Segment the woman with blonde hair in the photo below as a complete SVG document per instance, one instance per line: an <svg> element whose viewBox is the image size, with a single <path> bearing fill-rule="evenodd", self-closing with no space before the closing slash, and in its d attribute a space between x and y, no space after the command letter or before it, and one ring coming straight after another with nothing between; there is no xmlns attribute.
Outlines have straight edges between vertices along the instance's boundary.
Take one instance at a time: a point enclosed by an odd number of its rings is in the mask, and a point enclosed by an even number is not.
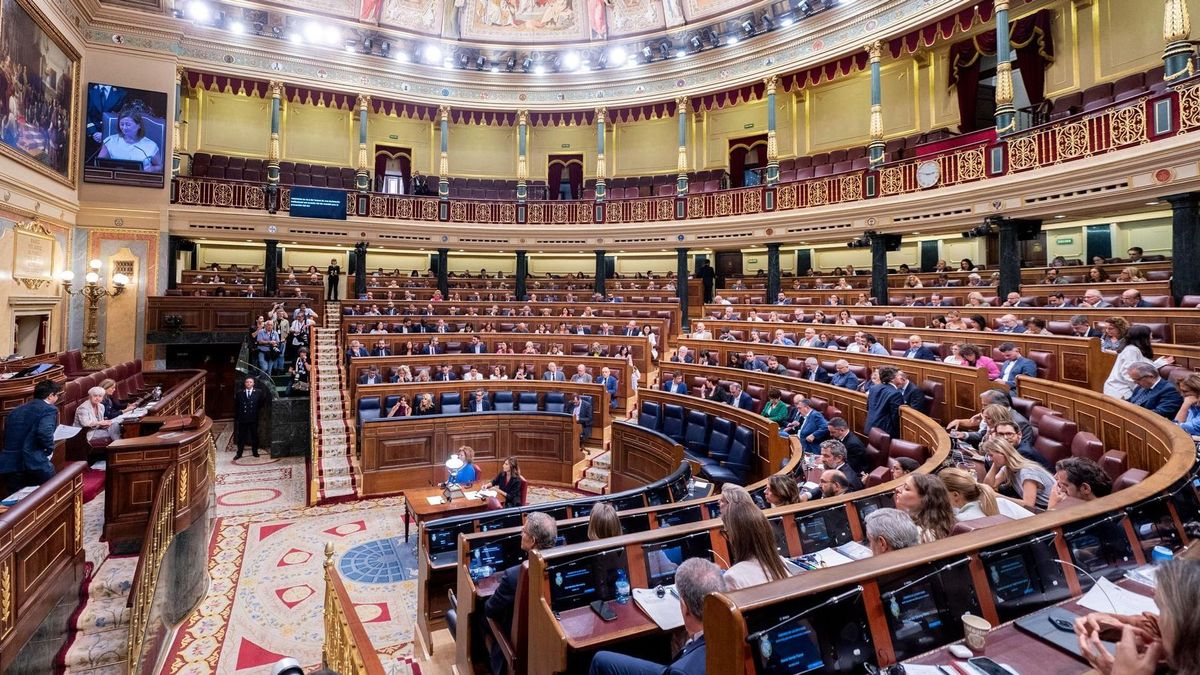
<svg viewBox="0 0 1200 675"><path fill-rule="evenodd" d="M930 543L950 536L956 521L955 515L946 486L937 476L925 473L913 473L895 490L894 500L896 508L908 513L918 527L920 543Z"/></svg>
<svg viewBox="0 0 1200 675"><path fill-rule="evenodd" d="M785 560L778 554L773 534L767 518L753 502L743 502L739 501L722 510L721 517L728 542L731 567L725 571L724 579L729 590L744 588L789 577L792 573L785 564Z"/></svg>
<svg viewBox="0 0 1200 675"><path fill-rule="evenodd" d="M1033 513L996 494L992 488L977 481L974 473L958 468L948 468L940 471L938 475L942 480L948 492L951 505L954 509L956 520L961 521L972 520L989 516L1004 515L1012 519L1031 517Z"/></svg>
<svg viewBox="0 0 1200 675"><path fill-rule="evenodd" d="M1039 464L1021 455L1009 441L992 435L981 443L980 448L983 453L991 456L992 463L983 482L997 490L1006 485L1018 498L1018 503L1028 509L1047 509L1050 495L1055 487L1055 478Z"/></svg>
<svg viewBox="0 0 1200 675"><path fill-rule="evenodd" d="M731 505L735 503L744 502L754 504L753 498L744 487L731 483L725 483L722 487L718 499L718 508L722 513Z"/></svg>
<svg viewBox="0 0 1200 675"><path fill-rule="evenodd" d="M614 507L608 503L602 502L595 505L590 513L587 534L588 540L592 541L619 536L623 533L619 518Z"/></svg>

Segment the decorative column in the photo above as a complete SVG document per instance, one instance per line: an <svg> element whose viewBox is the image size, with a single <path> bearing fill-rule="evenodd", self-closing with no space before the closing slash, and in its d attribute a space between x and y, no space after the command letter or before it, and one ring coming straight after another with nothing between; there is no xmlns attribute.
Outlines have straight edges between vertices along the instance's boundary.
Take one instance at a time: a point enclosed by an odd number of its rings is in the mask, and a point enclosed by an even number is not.
<svg viewBox="0 0 1200 675"><path fill-rule="evenodd" d="M175 102L173 128L172 153L172 166L171 173L172 177L176 177L180 174L182 158L182 135L181 131L182 117L182 94L183 88L182 83L185 76L185 70L181 67L177 67L175 79Z"/></svg>
<svg viewBox="0 0 1200 675"><path fill-rule="evenodd" d="M281 122L281 115L284 84L279 81L271 81L268 86L271 93L271 105L270 138L266 171L267 177L267 190L268 210L271 214L277 211L279 202L280 161L281 151L280 144Z"/></svg>
<svg viewBox="0 0 1200 675"><path fill-rule="evenodd" d="M515 295L518 301L523 301L526 296L526 278L528 275L528 262L527 251L521 250L515 251L516 257L516 272Z"/></svg>
<svg viewBox="0 0 1200 675"><path fill-rule="evenodd" d="M769 243L767 246L767 270L766 293L765 299L767 303L774 303L780 292L781 280L780 257L780 243Z"/></svg>
<svg viewBox="0 0 1200 675"><path fill-rule="evenodd" d="M688 261L689 249L681 246L677 251L676 290L679 301L682 324L684 328L690 326L688 302Z"/></svg>
<svg viewBox="0 0 1200 675"><path fill-rule="evenodd" d="M448 258L449 248L439 248L437 251L438 266L437 277L438 288L443 298L448 300L449 294L448 271Z"/></svg>
<svg viewBox="0 0 1200 675"><path fill-rule="evenodd" d="M883 163L885 146L883 138L883 125L881 101L881 42L875 41L866 46L869 56L871 82L870 89L871 103L869 132L870 142L868 147L871 166L875 166Z"/></svg>
<svg viewBox="0 0 1200 675"><path fill-rule="evenodd" d="M602 107L595 110L598 155L597 153L596 177L595 198L597 202L604 202L606 195L606 183L605 179L606 173L605 142L607 109Z"/></svg>
<svg viewBox="0 0 1200 675"><path fill-rule="evenodd" d="M270 239L265 240L266 247L264 265L264 288L263 292L265 297L275 297L278 290L278 241Z"/></svg>
<svg viewBox="0 0 1200 675"><path fill-rule="evenodd" d="M183 238L175 235L168 235L168 268L167 289L176 289L178 286L178 256L182 249Z"/></svg>
<svg viewBox="0 0 1200 675"><path fill-rule="evenodd" d="M1014 89L1012 77L1011 50L1008 13L1009 0L998 0L994 3L996 26L997 58L995 92L995 126L998 134L1006 134L1016 130L1016 112L1013 104L1014 96Z"/></svg>
<svg viewBox="0 0 1200 675"><path fill-rule="evenodd" d="M677 196L685 196L688 191L688 169L686 113L689 103L688 97L678 97L676 101L677 109L678 127Z"/></svg>
<svg viewBox="0 0 1200 675"><path fill-rule="evenodd" d="M519 110L517 114L518 118L518 155L516 196L519 202L524 202L528 196L528 188L527 183L528 177L527 142L528 110Z"/></svg>
<svg viewBox="0 0 1200 675"><path fill-rule="evenodd" d="M607 269L606 262L606 250L595 250L595 273L594 292L601 295L605 295L606 291L606 273Z"/></svg>
<svg viewBox="0 0 1200 675"><path fill-rule="evenodd" d="M448 156L448 134L450 107L442 104L439 108L440 140L440 151L438 195L441 200L449 200L449 188L448 175L449 171Z"/></svg>
<svg viewBox="0 0 1200 675"><path fill-rule="evenodd" d="M775 185L779 180L778 146L776 128L776 92L778 81L776 74L764 79L766 96L767 114L767 153L766 184Z"/></svg>
<svg viewBox="0 0 1200 675"><path fill-rule="evenodd" d="M1003 299L1008 293L1020 291L1021 270L1020 265L1020 248L1017 221L1009 218L998 219L999 270L1000 274L997 295Z"/></svg>
<svg viewBox="0 0 1200 675"><path fill-rule="evenodd" d="M369 192L371 187L370 178L370 167L367 146L368 114L371 103L371 97L360 94L357 99L359 123L358 146L358 158L356 176L356 189L360 192Z"/></svg>
<svg viewBox="0 0 1200 675"><path fill-rule="evenodd" d="M1190 77L1193 73L1193 58L1197 49L1190 41L1190 20L1186 0L1165 0L1163 35L1165 47L1163 57L1165 66L1164 73L1164 81L1170 83L1176 80Z"/></svg>
<svg viewBox="0 0 1200 675"><path fill-rule="evenodd" d="M367 250L368 244L365 242L360 242L355 245L355 298L364 298L367 292Z"/></svg>
<svg viewBox="0 0 1200 675"><path fill-rule="evenodd" d="M883 235L873 234L870 238L872 258L872 295L877 306L886 307L889 301L888 294L887 238Z"/></svg>
<svg viewBox="0 0 1200 675"><path fill-rule="evenodd" d="M1165 197L1172 206L1173 251L1195 251L1200 243L1197 236L1200 232L1200 193L1194 192ZM1171 291L1177 306L1180 306L1183 297L1187 295L1200 295L1200 268L1190 256L1175 254L1172 259Z"/></svg>

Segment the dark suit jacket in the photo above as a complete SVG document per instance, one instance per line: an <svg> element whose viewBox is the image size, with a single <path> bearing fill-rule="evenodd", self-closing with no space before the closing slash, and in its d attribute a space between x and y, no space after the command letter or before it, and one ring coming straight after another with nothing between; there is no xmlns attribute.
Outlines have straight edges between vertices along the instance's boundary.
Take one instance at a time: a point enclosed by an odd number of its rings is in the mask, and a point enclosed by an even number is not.
<svg viewBox="0 0 1200 675"><path fill-rule="evenodd" d="M0 472L5 474L26 471L40 471L47 479L55 473L50 457L54 449L53 435L58 423L58 409L45 401L34 399L13 409L6 419L3 450L0 454Z"/></svg>
<svg viewBox="0 0 1200 675"><path fill-rule="evenodd" d="M385 382L385 379L382 374L375 377L375 381L370 383L367 375L363 375L359 376L358 380L358 384L380 384Z"/></svg>
<svg viewBox="0 0 1200 675"><path fill-rule="evenodd" d="M455 381L460 379L458 375L452 371L448 371L445 373L440 372L433 376L431 380L438 381Z"/></svg>
<svg viewBox="0 0 1200 675"><path fill-rule="evenodd" d="M924 392L910 381L901 392L904 404L922 413L926 413L926 400Z"/></svg>
<svg viewBox="0 0 1200 675"><path fill-rule="evenodd" d="M844 374L835 373L831 378L830 383L836 386L857 391L860 382L859 378L851 371L848 371Z"/></svg>
<svg viewBox="0 0 1200 675"><path fill-rule="evenodd" d="M1178 390L1165 379L1160 378L1152 388L1148 389L1139 386L1135 388L1129 400L1133 404L1143 407L1169 419L1173 419L1184 401Z"/></svg>
<svg viewBox="0 0 1200 675"><path fill-rule="evenodd" d="M818 366L816 370L812 372L806 371L801 374L801 379L810 381L814 381L822 383L828 383L832 380L829 374L823 367Z"/></svg>
<svg viewBox="0 0 1200 675"><path fill-rule="evenodd" d="M363 357L370 356L370 353L364 348L360 348L356 350L352 348L347 350L347 357Z"/></svg>
<svg viewBox="0 0 1200 675"><path fill-rule="evenodd" d="M476 410L476 402L474 398L472 398L463 405L463 410L466 412L481 412ZM482 411L484 412L492 410L492 405L486 398L481 401L483 406Z"/></svg>
<svg viewBox="0 0 1200 675"><path fill-rule="evenodd" d="M754 401L752 397L747 393L744 390L736 399L731 401L732 404L739 408L746 410L753 410Z"/></svg>
<svg viewBox="0 0 1200 675"><path fill-rule="evenodd" d="M677 387L676 384L673 380L668 380L663 386L663 390L668 392L686 395L689 391L686 382L680 382Z"/></svg>
<svg viewBox="0 0 1200 675"><path fill-rule="evenodd" d="M235 394L235 423L257 423L259 412L265 401L265 393L256 387L248 394L244 388L239 389ZM365 380L365 377L359 379Z"/></svg>
<svg viewBox="0 0 1200 675"><path fill-rule="evenodd" d="M828 428L827 423L823 415L815 409L810 411L809 416L802 418L794 411L795 421L799 422L803 419L803 422L795 432L800 441L804 451L815 454L820 452L820 444L828 438ZM814 435L814 442L806 441L809 435Z"/></svg>
<svg viewBox="0 0 1200 675"><path fill-rule="evenodd" d="M694 358L691 353L688 353L683 360L684 363L694 363ZM678 358L678 354L671 356L670 362L680 362L680 359Z"/></svg>
<svg viewBox="0 0 1200 675"><path fill-rule="evenodd" d="M877 427L893 437L897 437L899 432L899 408L903 401L903 396L897 388L890 384L877 384L872 386L868 392L867 409L867 417L863 429L864 436L869 434L870 429Z"/></svg>
<svg viewBox="0 0 1200 675"><path fill-rule="evenodd" d="M503 572L500 578L499 584L493 594L487 600L484 607L485 616L497 622L506 635L510 634L515 604L516 589L521 571L522 563L510 567Z"/></svg>
<svg viewBox="0 0 1200 675"><path fill-rule="evenodd" d="M911 348L903 354L904 358L922 360L937 361L939 356L930 348L924 345L916 350Z"/></svg>
<svg viewBox="0 0 1200 675"><path fill-rule="evenodd" d="M371 351L372 356L388 356L392 355L392 350L389 348L377 348Z"/></svg>
<svg viewBox="0 0 1200 675"><path fill-rule="evenodd" d="M729 395L724 389L717 385L712 391L703 396L705 399L722 403L729 403Z"/></svg>
<svg viewBox="0 0 1200 675"><path fill-rule="evenodd" d="M841 442L847 448L847 463L851 465L855 474L863 473L869 471L869 464L867 460L867 450L864 443L853 430L851 430Z"/></svg>
<svg viewBox="0 0 1200 675"><path fill-rule="evenodd" d="M704 675L706 671L706 645L704 636L700 634L698 638L687 644L681 650L678 656L667 668L664 675Z"/></svg>
<svg viewBox="0 0 1200 675"><path fill-rule="evenodd" d="M840 465L836 469L844 474L850 484L850 491L855 491L863 489L863 484L857 472L851 464L847 461Z"/></svg>
<svg viewBox="0 0 1200 675"><path fill-rule="evenodd" d="M103 113L119 110L123 104L126 97L126 91L123 87L110 86L109 94L105 96L100 86L90 86L88 90L87 111L87 124L86 133L89 137L96 132L104 134L103 119Z"/></svg>
<svg viewBox="0 0 1200 675"><path fill-rule="evenodd" d="M474 345L468 345L466 353L481 354L488 353L487 345L482 343Z"/></svg>

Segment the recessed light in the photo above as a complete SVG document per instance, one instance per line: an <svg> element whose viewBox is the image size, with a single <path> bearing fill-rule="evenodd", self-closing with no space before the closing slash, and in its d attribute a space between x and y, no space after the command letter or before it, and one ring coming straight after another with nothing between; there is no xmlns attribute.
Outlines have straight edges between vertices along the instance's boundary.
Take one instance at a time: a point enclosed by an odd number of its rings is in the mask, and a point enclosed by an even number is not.
<svg viewBox="0 0 1200 675"><path fill-rule="evenodd" d="M245 31L245 25L239 21L235 21L230 24L230 31L236 34L243 34Z"/></svg>
<svg viewBox="0 0 1200 675"><path fill-rule="evenodd" d="M1161 201L1154 200L1156 201L1150 201L1146 202L1146 205L1152 206L1159 205Z"/></svg>
<svg viewBox="0 0 1200 675"><path fill-rule="evenodd" d="M533 71L535 75L541 75L545 74L545 66L539 64L534 67Z"/></svg>
<svg viewBox="0 0 1200 675"><path fill-rule="evenodd" d="M1061 214L1053 216L1056 219L1065 219L1066 217L1065 215Z"/></svg>

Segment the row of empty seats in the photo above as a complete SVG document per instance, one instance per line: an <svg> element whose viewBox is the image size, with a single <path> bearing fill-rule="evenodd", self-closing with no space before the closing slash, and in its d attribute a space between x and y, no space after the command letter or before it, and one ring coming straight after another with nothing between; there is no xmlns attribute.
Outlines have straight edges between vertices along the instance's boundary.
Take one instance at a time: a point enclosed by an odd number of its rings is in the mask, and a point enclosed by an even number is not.
<svg viewBox="0 0 1200 675"><path fill-rule="evenodd" d="M1055 99L1050 105L1049 120L1054 121L1077 114L1094 111L1112 104L1133 99L1146 94L1154 96L1165 92L1167 87L1164 81L1164 66L1161 65L1145 73L1136 73L1123 77L1116 81L1096 85L1085 90L1068 94Z"/></svg>
<svg viewBox="0 0 1200 675"><path fill-rule="evenodd" d="M220 155L198 152L192 156L191 176L262 183L267 180L267 160L262 158L249 158ZM321 187L350 190L356 188L356 172L354 168L282 161L280 165L280 184Z"/></svg>
<svg viewBox="0 0 1200 675"><path fill-rule="evenodd" d="M565 413L568 397L564 392L547 392L543 394L536 392L527 392L498 391L485 393L493 410L500 412L550 412ZM399 401L399 395L390 395L382 398L378 396L363 396L358 399L357 410L359 424L382 418ZM459 392L445 392L433 397L435 410L437 415L459 414L464 412L471 401L464 402ZM586 399L595 406L593 397L586 395L580 397Z"/></svg>
<svg viewBox="0 0 1200 675"><path fill-rule="evenodd" d="M731 482L745 485L755 454L755 436L752 429L739 425L728 419L696 410L685 411L683 405L669 404L661 405L655 402L643 401L639 409L638 422L639 426L657 431L684 445L686 457L701 464L700 477L719 483Z"/></svg>

